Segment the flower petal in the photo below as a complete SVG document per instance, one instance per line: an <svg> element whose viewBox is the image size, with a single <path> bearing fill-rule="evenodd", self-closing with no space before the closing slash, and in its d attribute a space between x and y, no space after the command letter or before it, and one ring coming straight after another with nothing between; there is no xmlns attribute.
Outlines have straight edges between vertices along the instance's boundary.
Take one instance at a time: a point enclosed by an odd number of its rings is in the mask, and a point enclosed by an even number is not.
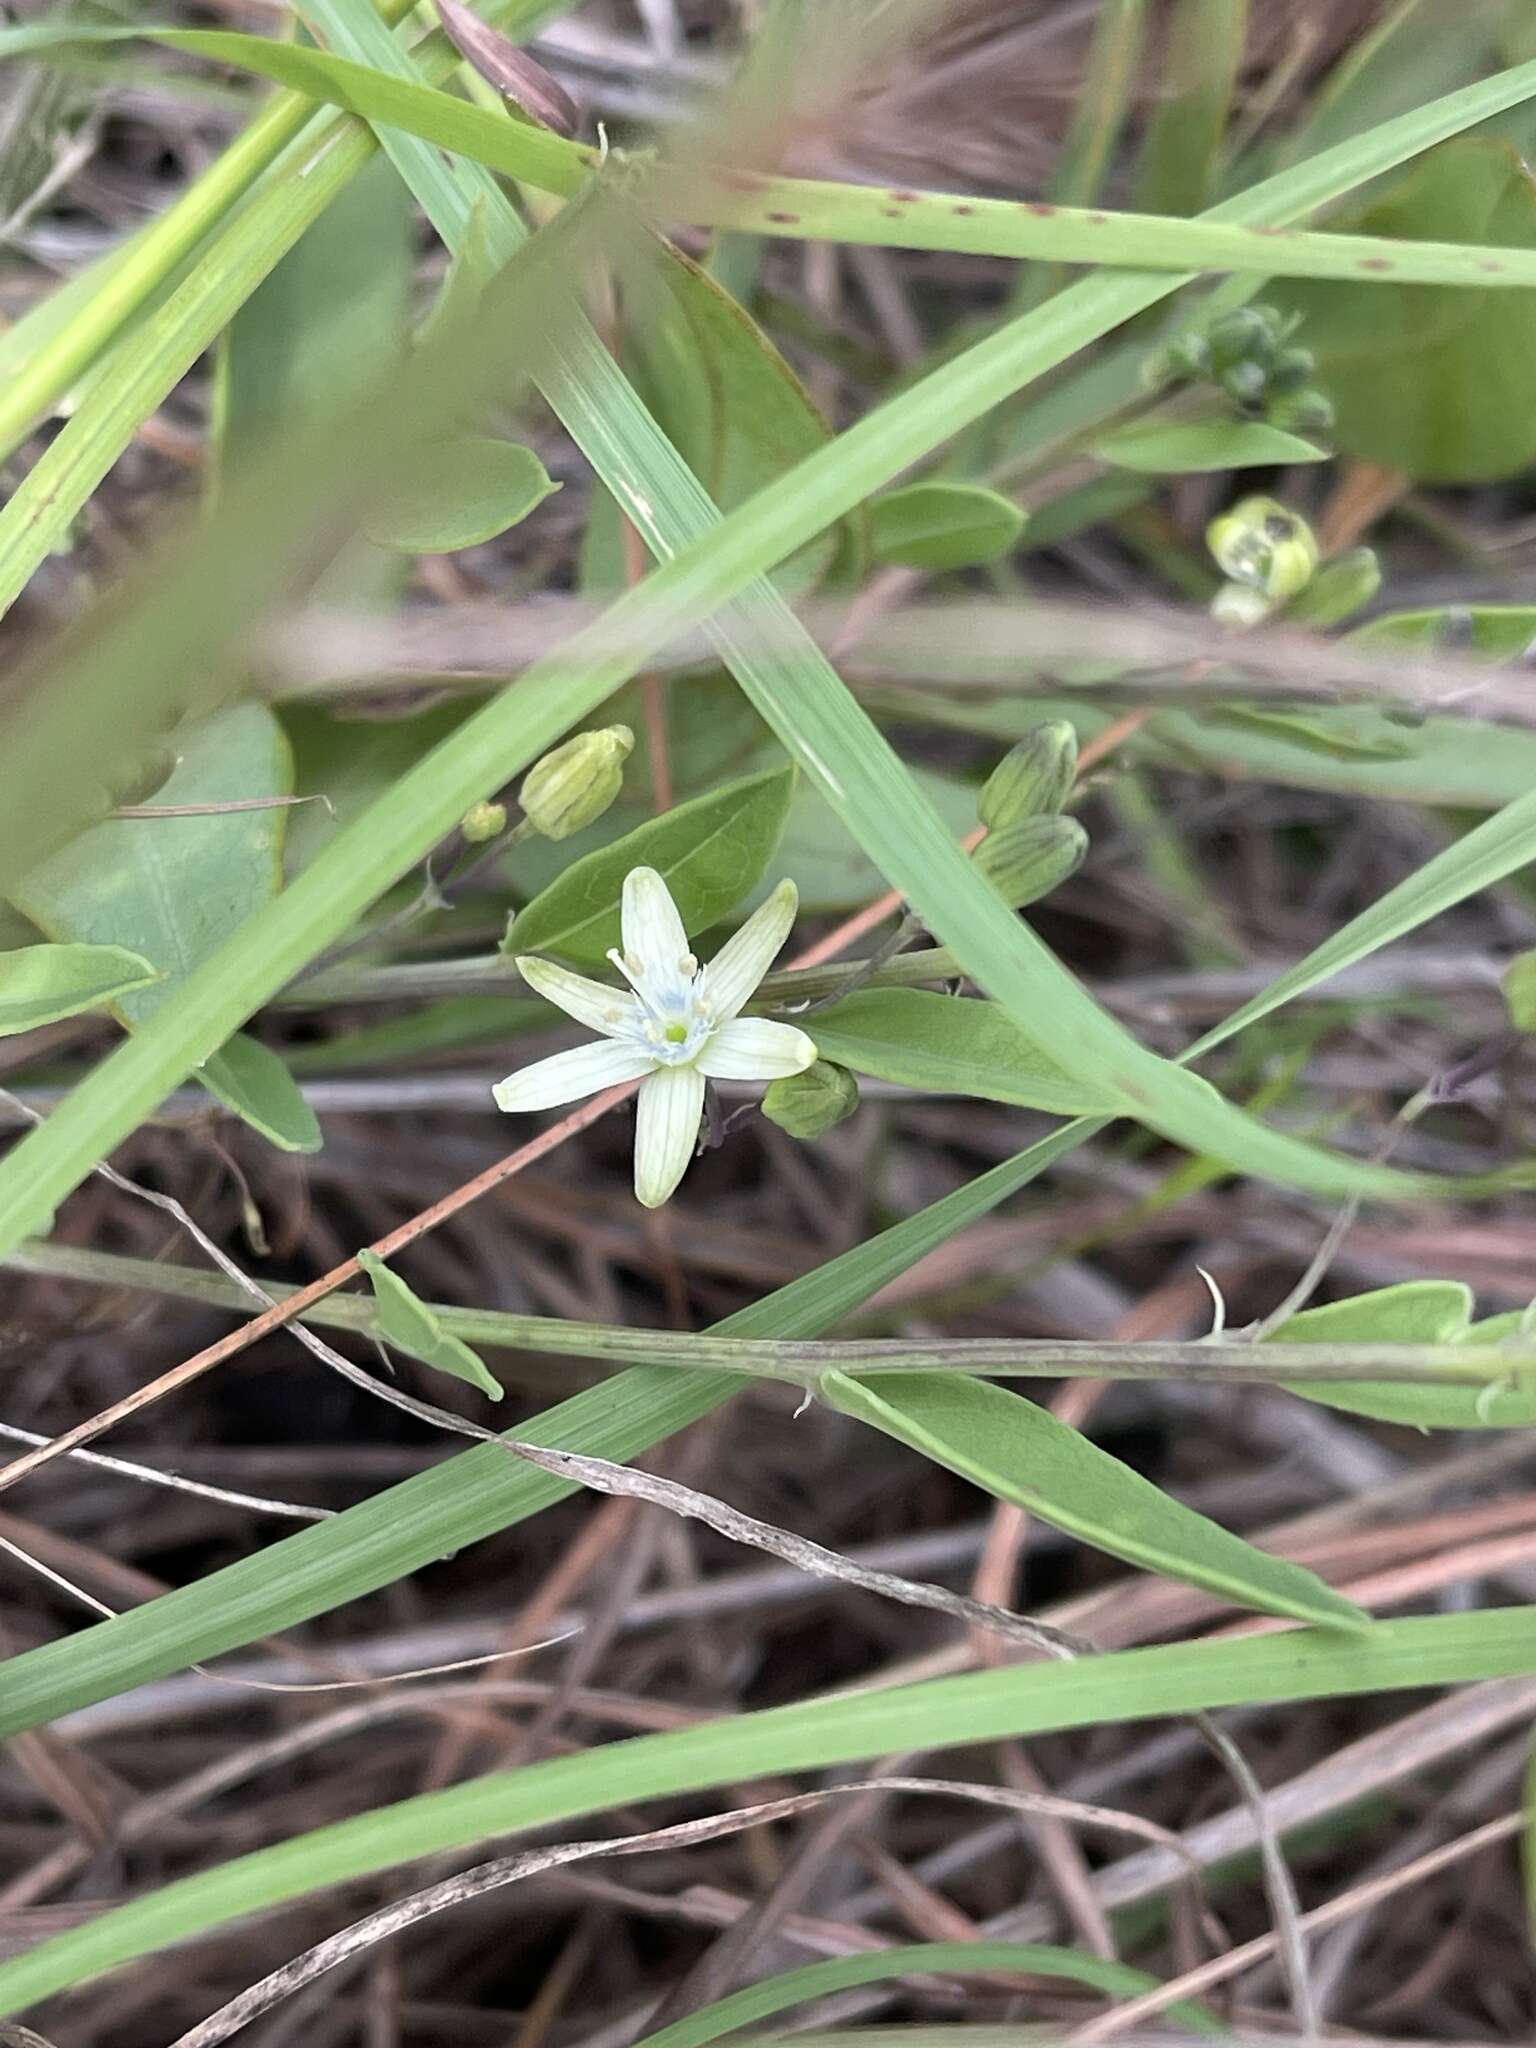
<svg viewBox="0 0 1536 2048"><path fill-rule="evenodd" d="M605 1039L554 1055L510 1075L491 1090L497 1106L505 1112L522 1113L561 1105L583 1098L615 1084L638 1079L652 1071L653 1062L642 1049Z"/></svg>
<svg viewBox="0 0 1536 2048"><path fill-rule="evenodd" d="M737 1018L728 1021L715 1032L695 1064L706 1077L725 1080L768 1080L788 1077L806 1070L818 1057L813 1039L797 1027L767 1018Z"/></svg>
<svg viewBox="0 0 1536 2048"><path fill-rule="evenodd" d="M782 946L795 919L799 895L793 881L785 879L722 948L702 973L702 997L717 1020L733 1019L755 991Z"/></svg>
<svg viewBox="0 0 1536 2048"><path fill-rule="evenodd" d="M704 1078L695 1065L657 1068L642 1084L639 1096L634 1163L634 1182L637 1199L648 1208L660 1207L672 1195L692 1159L697 1142L704 1097Z"/></svg>
<svg viewBox="0 0 1536 2048"><path fill-rule="evenodd" d="M621 1035L629 1023L638 1029L645 1022L634 997L626 990L616 989L534 956L517 956L516 965L521 976L528 986L584 1025L608 1037Z"/></svg>
<svg viewBox="0 0 1536 2048"><path fill-rule="evenodd" d="M642 867L631 870L624 880L621 905L621 926L624 956L632 972L661 992L685 989L694 971L686 931L663 877L654 869Z"/></svg>

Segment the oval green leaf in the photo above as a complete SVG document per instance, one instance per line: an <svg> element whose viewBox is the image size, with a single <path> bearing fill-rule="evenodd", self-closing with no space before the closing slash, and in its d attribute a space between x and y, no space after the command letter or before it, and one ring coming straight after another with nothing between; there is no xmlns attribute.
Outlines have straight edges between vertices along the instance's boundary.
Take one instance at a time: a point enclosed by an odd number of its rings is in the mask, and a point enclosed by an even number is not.
<svg viewBox="0 0 1536 2048"><path fill-rule="evenodd" d="M1177 1501L1027 1398L989 1383L952 1374L849 1376L835 1372L818 1381L818 1389L833 1406L880 1429L996 1496L1023 1506L1053 1526L1128 1563L1202 1588L1243 1607L1335 1628L1368 1629L1370 1618L1305 1568L1267 1554Z"/></svg>
<svg viewBox="0 0 1536 2048"><path fill-rule="evenodd" d="M625 876L635 867L650 866L664 876L689 935L707 928L741 901L763 877L781 835L794 785L794 768L788 765L736 781L681 805L573 863L514 918L503 949L554 955L581 964L596 965L620 942L619 905Z"/></svg>
<svg viewBox="0 0 1536 2048"><path fill-rule="evenodd" d="M1018 540L1026 524L1026 513L1016 502L991 489L973 484L938 481L913 484L875 498L869 506L871 546L878 562L940 572L986 565L1006 555Z"/></svg>
<svg viewBox="0 0 1536 2048"><path fill-rule="evenodd" d="M1093 443L1091 453L1119 468L1146 474L1169 475L1212 472L1327 460L1329 452L1302 438L1261 421L1210 421L1180 424L1127 426Z"/></svg>
<svg viewBox="0 0 1536 2048"><path fill-rule="evenodd" d="M907 989L871 989L858 992L805 1021L823 1059L870 1077L935 1093L968 1096L1071 1116L1110 1112L1114 1103L1069 1076L1028 1039L1000 1007L990 1002Z"/></svg>
<svg viewBox="0 0 1536 2048"><path fill-rule="evenodd" d="M505 1392L470 1346L445 1331L435 1313L372 1250L364 1249L357 1253L358 1262L370 1282L379 1311L377 1333L380 1338L428 1366L472 1384L498 1402Z"/></svg>
<svg viewBox="0 0 1536 2048"><path fill-rule="evenodd" d="M362 530L375 544L408 554L448 553L492 540L520 522L560 486L551 479L537 455L526 446L486 437L466 437L442 443L419 462L413 474L367 513Z"/></svg>
<svg viewBox="0 0 1536 2048"><path fill-rule="evenodd" d="M160 971L144 958L119 946L58 943L23 947L0 953L0 1035L14 1035L116 1002L120 998L160 980Z"/></svg>
<svg viewBox="0 0 1536 2048"><path fill-rule="evenodd" d="M163 969L160 979L119 994L110 1007L130 1031L142 1027L184 980L278 892L288 811L282 806L189 816L107 820L81 834L24 876L12 892L15 903L52 939L97 946L122 945ZM267 706L246 703L176 731L169 740L178 764L155 798L156 805L217 804L292 794L294 767L285 735ZM319 1126L275 1053L238 1036L199 1069L199 1077L218 1098L283 1149L313 1151L321 1145Z"/></svg>
<svg viewBox="0 0 1536 2048"><path fill-rule="evenodd" d="M618 224L633 235L619 255L626 302L625 362L637 388L666 434L722 510L728 512L830 441L829 428L792 368L744 307L699 265L636 221ZM856 563L863 548L862 520L856 512L799 548L775 573L775 579L789 596L807 595L826 575L842 545Z"/></svg>
<svg viewBox="0 0 1536 2048"><path fill-rule="evenodd" d="M201 1081L222 1103L281 1150L311 1154L321 1149L323 1140L318 1120L281 1058L262 1042L242 1033L235 1035L198 1070Z"/></svg>
<svg viewBox="0 0 1536 2048"><path fill-rule="evenodd" d="M1397 1284L1299 1313L1271 1334L1274 1341L1334 1343L1496 1343L1518 1334L1522 1311L1471 1324L1472 1293L1462 1281L1427 1279ZM1419 1429L1475 1429L1529 1427L1536 1423L1536 1391L1512 1377L1507 1385L1487 1387L1369 1382L1292 1384L1288 1391L1335 1409Z"/></svg>
<svg viewBox="0 0 1536 2048"><path fill-rule="evenodd" d="M1295 282L1273 292L1276 299L1304 316L1303 339L1318 358L1319 382L1335 405L1338 448L1421 481L1464 484L1508 478L1536 461L1536 305L1528 292L1467 292L1456 287ZM1426 238L1527 249L1536 248L1536 186L1516 150L1502 141L1467 137L1443 144L1422 157L1399 183L1363 212L1330 220L1330 226L1408 241Z"/></svg>

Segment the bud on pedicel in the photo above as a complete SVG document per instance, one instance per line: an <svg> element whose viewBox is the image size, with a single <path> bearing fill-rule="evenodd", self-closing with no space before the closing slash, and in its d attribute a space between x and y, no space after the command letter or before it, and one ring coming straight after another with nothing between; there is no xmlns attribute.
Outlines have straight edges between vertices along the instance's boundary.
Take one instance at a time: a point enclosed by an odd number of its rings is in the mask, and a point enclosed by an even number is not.
<svg viewBox="0 0 1536 2048"><path fill-rule="evenodd" d="M539 760L524 779L519 799L529 823L540 835L558 842L593 823L611 806L621 790L623 763L634 747L634 734L627 726L619 725L578 735Z"/></svg>
<svg viewBox="0 0 1536 2048"><path fill-rule="evenodd" d="M1306 521L1271 498L1253 495L1213 520L1206 529L1206 542L1218 566L1233 582L1258 592L1271 606L1288 601L1307 586L1318 564L1318 545Z"/></svg>
<svg viewBox="0 0 1536 2048"><path fill-rule="evenodd" d="M1351 616L1375 596L1382 583L1382 573L1375 550L1362 546L1343 551L1324 562L1302 592L1286 609L1286 620L1318 627L1331 627Z"/></svg>
<svg viewBox="0 0 1536 2048"><path fill-rule="evenodd" d="M1075 780L1078 745L1076 731L1067 720L1053 720L1034 725L993 770L978 796L977 811L980 821L994 833L1029 817L1053 815L1061 810Z"/></svg>
<svg viewBox="0 0 1536 2048"><path fill-rule="evenodd" d="M461 820L459 828L462 838L469 844L484 844L500 836L506 830L507 812L505 805L482 800L471 807Z"/></svg>
<svg viewBox="0 0 1536 2048"><path fill-rule="evenodd" d="M818 1139L852 1115L859 1105L859 1088L855 1076L846 1070L819 1059L810 1068L798 1074L771 1081L761 1100L763 1114L791 1137L805 1142Z"/></svg>
<svg viewBox="0 0 1536 2048"><path fill-rule="evenodd" d="M1028 817L984 838L971 856L975 865L1012 909L1020 909L1050 893L1079 869L1088 851L1088 834L1077 820L1059 815Z"/></svg>

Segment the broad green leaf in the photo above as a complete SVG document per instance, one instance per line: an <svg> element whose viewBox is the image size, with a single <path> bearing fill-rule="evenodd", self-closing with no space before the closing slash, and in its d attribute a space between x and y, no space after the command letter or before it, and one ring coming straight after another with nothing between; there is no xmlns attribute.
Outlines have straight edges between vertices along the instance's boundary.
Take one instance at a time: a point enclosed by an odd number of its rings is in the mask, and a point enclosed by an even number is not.
<svg viewBox="0 0 1536 2048"><path fill-rule="evenodd" d="M877 561L939 572L959 570L994 562L1008 553L1022 534L1027 518L1020 505L996 491L976 484L936 481L913 484L876 497L869 506L872 549Z"/></svg>
<svg viewBox="0 0 1536 2048"><path fill-rule="evenodd" d="M832 1406L864 1420L1003 1500L1011 1501L1084 1542L1144 1569L1200 1586L1235 1604L1334 1628L1367 1629L1370 1618L1303 1567L1270 1556L1183 1505L1031 1400L990 1383L957 1375L870 1375L857 1378L835 1372L818 1380L818 1389Z"/></svg>
<svg viewBox="0 0 1536 2048"><path fill-rule="evenodd" d="M1419 1343L1494 1342L1520 1334L1521 1311L1471 1324L1472 1294L1463 1282L1443 1280L1405 1282L1299 1313L1271 1334L1274 1341L1333 1343ZM1512 1376L1506 1386L1407 1385L1381 1382L1293 1383L1289 1391L1312 1401L1344 1411L1420 1429L1472 1429L1528 1427L1536 1423L1536 1389Z"/></svg>
<svg viewBox="0 0 1536 2048"><path fill-rule="evenodd" d="M280 1056L258 1040L239 1032L197 1070L199 1080L229 1108L281 1150L308 1153L320 1150L323 1142L319 1122Z"/></svg>
<svg viewBox="0 0 1536 2048"><path fill-rule="evenodd" d="M161 971L153 981L115 998L111 1007L132 1032L141 1029L199 966L278 892L287 811L277 807L198 816L107 820L75 838L24 876L12 892L15 903L49 936L65 942L125 946ZM268 708L253 703L222 712L171 735L178 766L154 797L158 806L230 802L291 794L293 764L283 733ZM248 1042L202 1063L198 1073L214 1094L287 1149L314 1150L319 1144L318 1126L274 1053Z"/></svg>
<svg viewBox="0 0 1536 2048"><path fill-rule="evenodd" d="M1151 424L1126 426L1093 442L1090 453L1120 468L1142 473L1171 475L1237 470L1241 468L1327 461L1329 452L1296 435L1260 421L1209 421L1181 424Z"/></svg>
<svg viewBox="0 0 1536 2048"><path fill-rule="evenodd" d="M1318 355L1318 379L1338 413L1334 437L1341 450L1426 482L1469 483L1510 477L1536 460L1536 305L1527 294L1481 295L1438 286L1405 286L1384 295L1368 286L1294 282L1275 295L1303 314L1306 344ZM1505 143L1466 137L1437 148L1357 219L1339 224L1387 237L1431 237L1536 249L1536 187L1518 153Z"/></svg>
<svg viewBox="0 0 1536 2048"><path fill-rule="evenodd" d="M551 479L537 455L527 446L487 437L463 437L440 444L418 463L409 479L365 511L364 531L376 545L411 554L447 553L488 542L520 522L560 486Z"/></svg>
<svg viewBox="0 0 1536 2048"><path fill-rule="evenodd" d="M436 1315L384 1261L369 1249L358 1251L357 1260L372 1287L379 1309L379 1337L430 1367L470 1383L494 1400L500 1400L505 1392L470 1346L444 1330Z"/></svg>
<svg viewBox="0 0 1536 2048"><path fill-rule="evenodd" d="M0 951L0 1036L21 1033L112 1003L161 979L160 970L135 953L114 945L55 943Z"/></svg>
<svg viewBox="0 0 1536 2048"><path fill-rule="evenodd" d="M963 1095L1068 1115L1106 1113L1114 1108L1112 1101L1073 1079L1048 1058L996 1004L917 990L867 989L803 1020L824 1059L871 1077L935 1093Z"/></svg>
<svg viewBox="0 0 1536 2048"><path fill-rule="evenodd" d="M598 964L620 943L619 906L624 878L634 867L650 866L664 876L689 935L708 928L741 901L764 876L779 841L793 789L794 769L784 766L753 775L682 804L571 865L516 916L504 945L508 950L554 955L580 963Z"/></svg>
<svg viewBox="0 0 1536 2048"><path fill-rule="evenodd" d="M1156 1980L1140 1970L1074 1949L1000 1941L904 1944L815 1963L766 1978L642 2037L635 2048L700 2048L807 2000L856 1986L930 1974L1004 1972L1063 1978L1115 1996L1130 1996L1156 1988ZM1207 2010L1186 2000L1169 2004L1164 2017L1196 2034L1219 2036L1227 2031Z"/></svg>
<svg viewBox="0 0 1536 2048"><path fill-rule="evenodd" d="M726 512L775 481L803 457L828 444L830 432L796 374L746 310L700 266L654 234L637 217L621 240L620 273L626 292L625 360L640 396L717 506ZM792 594L805 594L825 576L839 547L840 530L832 527L783 564L778 581ZM846 527L853 547L859 546L857 516Z"/></svg>

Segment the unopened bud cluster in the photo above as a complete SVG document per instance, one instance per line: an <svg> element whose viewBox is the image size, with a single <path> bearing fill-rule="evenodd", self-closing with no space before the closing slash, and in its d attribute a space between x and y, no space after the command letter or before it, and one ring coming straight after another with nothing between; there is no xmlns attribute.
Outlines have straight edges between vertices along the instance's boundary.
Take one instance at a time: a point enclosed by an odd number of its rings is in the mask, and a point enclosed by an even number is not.
<svg viewBox="0 0 1536 2048"><path fill-rule="evenodd" d="M1326 432L1334 422L1334 410L1325 393L1314 383L1315 359L1310 351L1290 342L1298 320L1268 305L1254 304L1224 314L1204 333L1192 331L1177 337L1155 364L1156 372L1179 379L1214 383L1244 417L1263 419L1274 426L1301 433Z"/></svg>
<svg viewBox="0 0 1536 2048"><path fill-rule="evenodd" d="M975 865L1010 906L1018 910L1048 894L1075 873L1086 856L1089 838L1078 821L1060 814L1073 788L1077 767L1077 736L1070 722L1055 719L1032 727L993 770L978 796L978 817L988 831L972 856Z"/></svg>

